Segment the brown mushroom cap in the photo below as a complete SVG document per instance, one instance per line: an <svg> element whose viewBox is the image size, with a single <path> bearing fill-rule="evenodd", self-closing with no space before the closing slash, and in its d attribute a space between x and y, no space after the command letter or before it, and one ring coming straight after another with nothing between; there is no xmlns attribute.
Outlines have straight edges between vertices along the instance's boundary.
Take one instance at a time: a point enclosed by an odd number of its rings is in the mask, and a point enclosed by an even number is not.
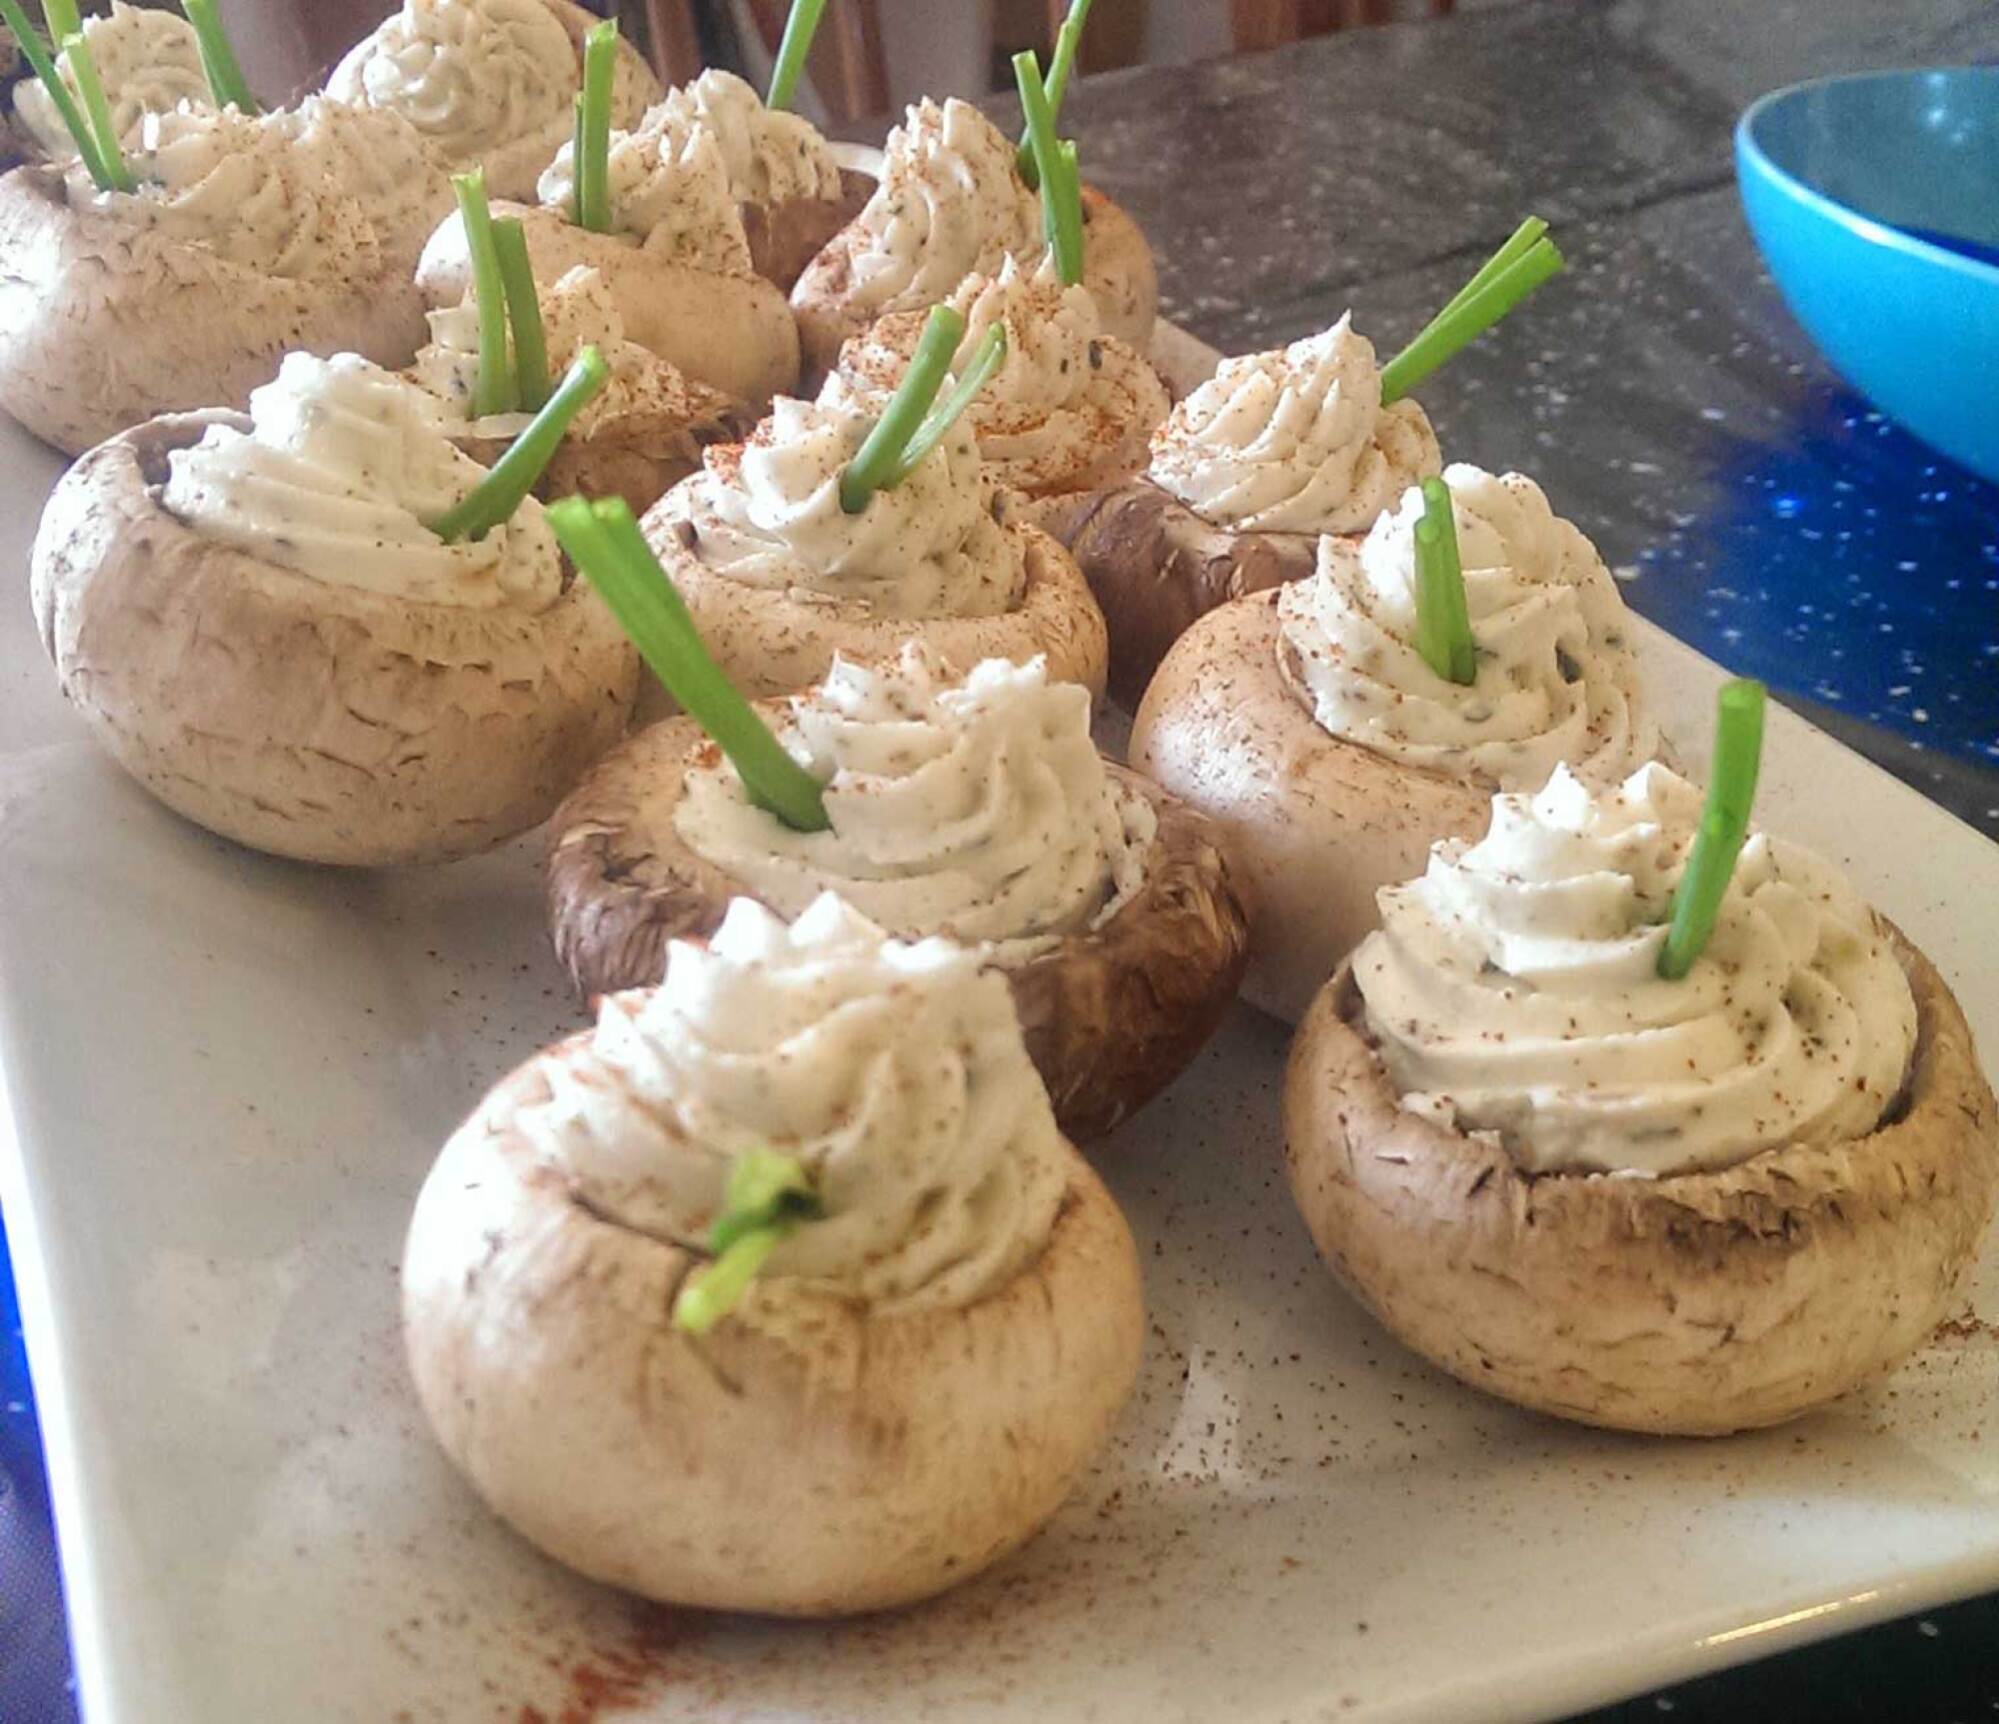
<svg viewBox="0 0 1999 1724"><path fill-rule="evenodd" d="M1139 706L1129 750L1133 765L1217 822L1254 905L1245 997L1285 1021L1296 1021L1339 962L1378 922L1376 892L1422 873L1432 844L1446 837L1479 838L1489 826L1493 785L1405 764L1326 732L1280 673L1276 591L1235 600L1201 618L1171 650Z"/></svg>
<svg viewBox="0 0 1999 1724"><path fill-rule="evenodd" d="M718 391L684 381L679 393L650 392L626 410L589 414L564 437L534 489L536 496L547 502L576 493L591 498L622 497L636 513L643 513L675 484L700 468L703 450L711 443L735 440L744 433L746 416ZM511 438L454 434L454 444L483 466L491 467L510 447Z"/></svg>
<svg viewBox="0 0 1999 1724"><path fill-rule="evenodd" d="M686 374L760 410L773 395L793 387L799 368L798 335L782 292L760 275L731 275L689 265L639 245L631 236L593 232L570 223L560 212L539 204L494 202L492 214L522 221L534 279L546 285L579 265L599 271L616 305L629 339L652 350ZM416 285L425 306L459 305L472 285L462 218L454 210L434 231L417 266Z"/></svg>
<svg viewBox="0 0 1999 1724"><path fill-rule="evenodd" d="M1070 548L1105 613L1110 638L1109 692L1128 710L1133 710L1171 647L1198 619L1228 601L1308 577L1316 567L1318 536L1304 533L1237 530L1214 526L1142 474L1086 500L1055 532Z"/></svg>
<svg viewBox="0 0 1999 1724"><path fill-rule="evenodd" d="M1102 1137L1178 1075L1213 1032L1237 991L1247 953L1247 910L1210 823L1136 774L1106 762L1119 787L1150 802L1158 822L1140 890L1106 923L1005 968L1031 1056L1042 1075L1064 1133L1078 1142ZM674 826L689 768L716 755L694 720L677 717L639 731L597 764L554 816L545 880L553 942L559 961L585 999L660 980L670 939L704 938L718 927L732 898L754 895L747 886L691 849Z"/></svg>
<svg viewBox="0 0 1999 1724"><path fill-rule="evenodd" d="M863 663L891 659L906 641L920 637L953 664L970 665L995 656L1018 663L1045 654L1050 679L1080 683L1097 696L1102 693L1107 650L1103 618L1072 558L1057 542L1030 526L1010 526L1025 537L1027 586L1016 608L992 616L903 618L878 616L868 607L828 598L754 586L709 569L682 541L673 522L656 509L644 522L646 537L689 607L703 641L738 689L751 699L793 693L822 680L836 653Z"/></svg>
<svg viewBox="0 0 1999 1724"><path fill-rule="evenodd" d="M1082 208L1085 232L1084 281L1096 300L1105 333L1117 336L1141 354L1147 350L1158 305L1156 267L1144 235L1130 215L1093 187L1082 187ZM867 329L877 313L852 303L850 292L855 236L849 226L833 236L797 278L790 295L801 344L804 388L815 390L836 365L842 344Z"/></svg>
<svg viewBox="0 0 1999 1724"><path fill-rule="evenodd" d="M402 1274L406 1345L419 1396L441 1445L494 1510L542 1550L586 1575L667 1603L821 1617L920 1600L970 1577L1025 1541L1052 1515L1108 1434L1135 1381L1144 1335L1140 1277L1130 1233L1114 1202L1082 1159L1072 1155L1068 1189L1043 1251L1005 1284L961 1309L880 1310L794 1282L755 1282L731 1318L700 1339L671 1326L673 1300L696 1260L678 1246L592 1214L512 1123L549 1093L544 1055L504 1079L447 1144L418 1197Z"/></svg>
<svg viewBox="0 0 1999 1724"><path fill-rule="evenodd" d="M1294 1042L1283 1101L1293 1196L1334 1274L1405 1343L1469 1384L1523 1405L1586 1423L1659 1434L1716 1434L1777 1423L1829 1401L1910 1354L1941 1320L1999 1196L1999 1120L1960 1008L1929 961L1889 924L1887 931L1918 1006L1918 1037L1905 1094L1871 1135L1827 1146L1771 1148L1727 1170L1656 1178L1524 1173L1490 1136L1471 1137L1404 1110L1362 1029L1359 995L1346 965L1317 997Z"/></svg>
<svg viewBox="0 0 1999 1724"><path fill-rule="evenodd" d="M366 236L337 273L290 279L264 275L200 247L166 239L158 229L70 207L60 167L30 163L0 178L0 406L39 438L73 455L158 414L216 406L246 406L250 391L273 378L283 354L297 349L325 356L351 350L393 369L408 363L425 337L424 305L414 285L391 267L375 236Z"/></svg>
<svg viewBox="0 0 1999 1724"><path fill-rule="evenodd" d="M38 627L68 696L119 763L164 803L205 827L259 849L308 861L365 865L442 859L474 853L538 823L627 726L637 682L636 654L586 582L576 581L542 614L418 603L314 580L199 535L165 510L159 498L170 450L192 446L213 422L248 427L242 416L213 412L155 419L92 450L58 484L33 549L32 594Z"/></svg>
<svg viewBox="0 0 1999 1724"><path fill-rule="evenodd" d="M837 198L794 197L769 204L745 203L738 205L756 272L787 294L815 255L859 213L875 190L877 179L852 167L841 167L841 195Z"/></svg>

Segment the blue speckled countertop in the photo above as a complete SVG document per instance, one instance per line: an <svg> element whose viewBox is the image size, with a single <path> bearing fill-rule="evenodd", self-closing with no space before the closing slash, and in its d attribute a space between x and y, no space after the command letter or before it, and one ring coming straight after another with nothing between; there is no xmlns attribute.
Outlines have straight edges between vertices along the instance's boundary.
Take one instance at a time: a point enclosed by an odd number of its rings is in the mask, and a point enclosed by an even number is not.
<svg viewBox="0 0 1999 1724"><path fill-rule="evenodd" d="M1164 311L1227 352L1275 344L1321 327L1346 309L1384 352L1399 346L1530 210L1553 221L1571 268L1505 325L1421 389L1449 457L1528 471L1598 543L1637 608L1729 666L1850 721L1832 727L1998 836L1999 696L1999 489L1952 466L1879 416L1833 377L1791 320L1761 267L1734 192L1730 134L1739 111L1764 90L1801 78L1862 67L1999 58L1999 7L1986 0L1614 0L1532 0L1436 23L1344 34L1267 56L1091 80L1070 99L1090 173L1136 213L1160 254ZM1885 726L1912 748L1851 726Z"/></svg>

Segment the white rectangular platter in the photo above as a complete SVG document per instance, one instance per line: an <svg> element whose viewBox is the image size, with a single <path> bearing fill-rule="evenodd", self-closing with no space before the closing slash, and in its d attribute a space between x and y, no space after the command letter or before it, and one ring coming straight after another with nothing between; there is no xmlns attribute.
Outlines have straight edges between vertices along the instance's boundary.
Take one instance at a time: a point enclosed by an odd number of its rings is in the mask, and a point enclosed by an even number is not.
<svg viewBox="0 0 1999 1724"><path fill-rule="evenodd" d="M927 1608L838 1626L775 1626L646 1610L565 1576L495 1524L430 1447L400 1363L395 1270L407 1210L435 1148L487 1083L579 1018L544 945L533 839L454 868L346 875L254 857L175 819L117 774L60 705L25 611L25 555L56 459L0 426L0 562L14 579L0 626L0 1167L47 1442L88 1724L276 1724L280 1719L532 1724L699 1720L1443 1721L1539 1717L1999 1583L1999 1330L1955 1324L1891 1381L1792 1428L1714 1443L1641 1441L1565 1427L1478 1397L1409 1357L1339 1292L1316 1261L1281 1180L1276 1106L1284 1036L1243 1009L1193 1070L1100 1156L1142 1244L1152 1329L1144 1380L1110 1450L1048 1532L999 1570ZM1837 859L1942 965L1987 1050L1999 1049L1999 848L1786 713L1773 714L1761 815ZM1685 756L1702 759L1717 668L1648 627L1647 674ZM1213 357L1177 336L1164 356L1183 377ZM1999 1260L1989 1255L1973 1304L1999 1303Z"/></svg>

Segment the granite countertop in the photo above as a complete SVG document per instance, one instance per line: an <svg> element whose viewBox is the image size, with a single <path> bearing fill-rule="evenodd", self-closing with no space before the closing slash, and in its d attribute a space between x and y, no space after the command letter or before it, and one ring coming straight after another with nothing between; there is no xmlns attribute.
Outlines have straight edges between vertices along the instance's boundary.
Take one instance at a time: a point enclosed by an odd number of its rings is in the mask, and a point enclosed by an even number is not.
<svg viewBox="0 0 1999 1724"><path fill-rule="evenodd" d="M1348 308L1384 354L1401 345L1529 211L1553 222L1570 270L1420 390L1449 457L1526 470L1600 546L1635 607L1735 670L1753 675L1992 835L1999 826L1999 488L1955 468L1875 413L1833 377L1795 326L1761 268L1733 187L1734 118L1756 94L1799 78L1867 67L1999 57L1999 9L1988 0L1758 0L1529 0L1452 19L1320 38L1275 54L1113 75L1079 84L1065 107L1092 178L1131 209L1154 241L1166 314L1227 352L1274 345L1322 327Z"/></svg>

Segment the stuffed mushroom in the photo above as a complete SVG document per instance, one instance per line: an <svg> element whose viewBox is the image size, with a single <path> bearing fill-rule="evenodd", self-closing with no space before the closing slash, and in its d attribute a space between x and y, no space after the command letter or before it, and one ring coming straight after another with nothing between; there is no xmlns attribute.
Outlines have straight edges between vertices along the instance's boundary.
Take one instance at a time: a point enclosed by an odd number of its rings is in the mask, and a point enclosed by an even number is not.
<svg viewBox="0 0 1999 1724"><path fill-rule="evenodd" d="M829 895L788 926L751 901L735 904L709 943L674 942L660 986L605 997L594 1029L537 1055L500 1084L447 1143L417 1199L402 1270L405 1339L418 1395L442 1448L496 1513L545 1552L589 1577L667 1603L805 1617L878 1609L924 1598L973 1576L1027 1540L1053 1514L1110 1431L1134 1384L1144 1329L1138 1266L1128 1227L1099 1180L1057 1129L1002 980L949 941L896 942Z"/></svg>
<svg viewBox="0 0 1999 1724"><path fill-rule="evenodd" d="M1106 486L1072 515L1066 537L1107 614L1112 638L1111 688L1131 708L1170 647L1198 618L1229 600L1300 579L1312 571L1321 535L1360 536L1412 485L1440 470L1438 441L1420 405L1406 399L1384 407L1373 345L1344 316L1331 328L1281 349L1226 359L1215 375L1177 404L1154 434L1144 471Z"/></svg>
<svg viewBox="0 0 1999 1724"><path fill-rule="evenodd" d="M289 351L358 352L386 366L407 365L424 337L423 302L409 278L409 202L375 196L339 165L371 157L386 180L443 189L434 161L415 134L393 120L370 121L367 138L313 110L260 116L187 109L144 117L125 157L131 190L101 188L82 162L25 164L0 180L0 405L36 435L72 454L160 413L220 405L241 407Z"/></svg>
<svg viewBox="0 0 1999 1724"><path fill-rule="evenodd" d="M787 293L810 260L859 212L875 189L875 177L842 164L841 153L798 113L768 106L751 85L727 70L709 68L689 83L672 90L637 123L636 131L660 133L678 155L697 131L713 139L742 221L755 270Z"/></svg>
<svg viewBox="0 0 1999 1724"><path fill-rule="evenodd" d="M327 80L324 93L338 103L399 113L425 135L451 173L483 165L494 197L525 201L556 150L573 134L575 102L581 90L584 37L598 18L570 0L407 0L342 59ZM661 93L648 65L630 44L619 42L610 94L613 123L631 126Z"/></svg>
<svg viewBox="0 0 1999 1724"><path fill-rule="evenodd" d="M644 729L598 764L556 815L546 875L555 950L580 991L588 997L657 980L669 940L709 935L735 897L753 897L788 917L831 890L901 939L941 935L976 948L1012 985L1028 1044L1066 1134L1082 1142L1106 1134L1186 1066L1234 998L1246 954L1247 914L1211 824L1136 774L1105 761L1090 740L1088 692L1050 680L1044 662L986 661L960 678L923 646L909 645L895 663L869 667L837 659L824 683L770 712L781 740L822 784L827 827L799 832L759 804L691 717Z"/></svg>
<svg viewBox="0 0 1999 1724"><path fill-rule="evenodd" d="M1416 546L1429 506L1422 489L1411 490L1360 542L1324 536L1310 577L1234 600L1199 620L1170 651L1139 707L1130 748L1134 766L1221 823L1256 906L1247 997L1284 1019L1295 1020L1343 956L1374 926L1377 891L1419 870L1432 844L1446 837L1476 838L1485 828L1494 790L1535 790L1564 759L1594 784L1616 783L1662 750L1660 731L1642 692L1628 613L1597 551L1527 477L1453 465L1442 481L1459 556L1474 661L1464 682L1440 673L1422 654Z"/></svg>
<svg viewBox="0 0 1999 1724"><path fill-rule="evenodd" d="M610 371L605 387L577 414L535 489L544 499L576 493L591 497L619 495L641 512L700 465L703 448L739 432L739 414L729 396L685 377L657 354L627 339L617 305L597 272L579 266L538 295L547 372L559 375L587 345L597 347ZM482 465L491 466L529 423L529 411L482 414L476 399L481 356L479 307L470 293L461 305L430 313L431 340L419 353L408 375L444 402L452 441Z"/></svg>
<svg viewBox="0 0 1999 1724"><path fill-rule="evenodd" d="M1381 893L1381 924L1319 995L1298 1031L1284 1093L1291 1187L1332 1271L1407 1344L1477 1388L1564 1418L1650 1433L1717 1433L1771 1424L1818 1406L1898 1362L1929 1336L1971 1262L1999 1190L1999 1127L1962 1013L1933 966L1824 862L1784 840L1751 836L1718 907L1706 947L1677 980L1660 972L1703 815L1701 794L1657 764L1602 790L1561 769L1539 795L1500 794L1483 840L1441 842L1422 877Z"/></svg>
<svg viewBox="0 0 1999 1724"><path fill-rule="evenodd" d="M834 384L814 403L781 397L744 444L709 448L702 471L677 486L645 517L646 536L691 610L701 637L739 689L752 698L796 692L825 678L836 653L864 663L892 656L908 638L921 638L956 665L1045 655L1050 677L1102 692L1106 648L1103 619L1072 559L1052 537L1008 514L962 416L949 423L936 445L892 487L876 490L852 510L843 484L879 420Z"/></svg>
<svg viewBox="0 0 1999 1724"><path fill-rule="evenodd" d="M214 107L196 30L180 13L112 1L109 13L83 18L81 31L108 107L113 133L122 140L130 136L146 114L169 114L184 105L199 111ZM60 165L77 157L77 146L48 91L33 76L16 81L12 90L13 117L30 153ZM75 94L74 74L65 69L65 78Z"/></svg>
<svg viewBox="0 0 1999 1724"><path fill-rule="evenodd" d="M251 847L311 861L365 865L443 859L478 851L537 823L627 726L637 679L636 655L592 591L571 578L532 498L480 535L447 536L438 523L489 475L448 440L434 397L358 357L290 355L275 380L252 393L249 417L223 411L157 418L90 451L60 482L44 516L33 554L32 597L39 629L67 695L120 765L172 809Z"/></svg>
<svg viewBox="0 0 1999 1724"><path fill-rule="evenodd" d="M913 106L887 140L881 182L860 212L809 264L792 290L808 383L833 369L843 344L889 313L923 309L948 299L969 274L997 275L1008 255L1036 265L1046 249L1039 198L1018 173L1016 145L975 108L954 98L940 106L926 99ZM1142 353L1149 341L1157 302L1156 276L1149 248L1133 220L1099 192L1082 188L1086 284L1096 301L1103 328Z"/></svg>
<svg viewBox="0 0 1999 1724"><path fill-rule="evenodd" d="M1007 346L998 370L966 411L982 457L1000 484L1015 497L1022 518L1063 540L1094 492L1126 483L1145 467L1150 440L1171 407L1167 389L1147 360L1119 337L1105 333L1094 296L1083 286L1065 286L1050 253L1036 267L1007 256L996 276L970 275L949 299L968 325L956 362L965 367L990 329L1003 328ZM837 376L842 386L863 399L882 399L896 387L920 341L925 316L910 310L889 314L842 348Z"/></svg>
<svg viewBox="0 0 1999 1724"><path fill-rule="evenodd" d="M566 143L540 178L536 205L494 200L493 216L522 221L534 276L545 286L579 265L598 270L616 303L628 336L694 378L758 409L798 377L798 335L781 291L757 273L719 148L705 129L678 138L665 130L611 133L603 151L608 212L601 231L577 220L574 145ZM429 305L458 304L471 284L472 267L462 215L455 212L440 225L422 254L416 280Z"/></svg>

